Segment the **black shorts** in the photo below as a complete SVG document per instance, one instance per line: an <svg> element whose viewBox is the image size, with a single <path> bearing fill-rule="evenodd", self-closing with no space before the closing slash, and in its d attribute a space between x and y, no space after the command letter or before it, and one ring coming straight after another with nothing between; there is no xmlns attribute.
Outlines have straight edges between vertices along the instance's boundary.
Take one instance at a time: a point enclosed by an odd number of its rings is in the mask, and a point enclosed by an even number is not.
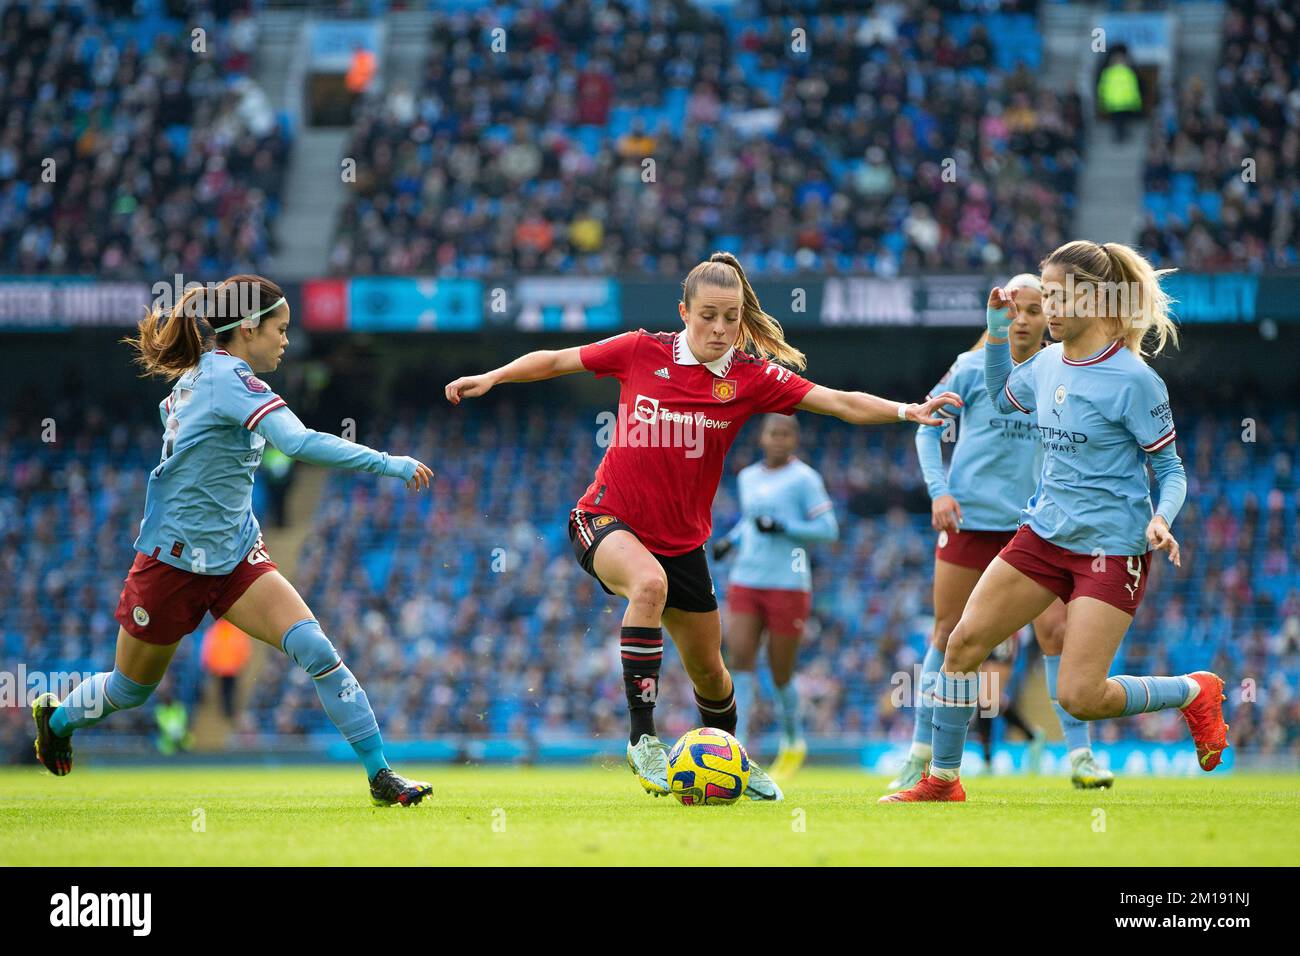
<svg viewBox="0 0 1300 956"><path fill-rule="evenodd" d="M718 606L704 546L677 556L665 556L651 552L663 569L667 579L667 598L665 606L688 612L708 612L717 610ZM584 570L598 581L607 594L615 594L594 573L594 559L595 551L605 536L616 530L624 530L636 535L628 525L612 515L583 512L576 509L570 513L568 532L575 556Z"/></svg>

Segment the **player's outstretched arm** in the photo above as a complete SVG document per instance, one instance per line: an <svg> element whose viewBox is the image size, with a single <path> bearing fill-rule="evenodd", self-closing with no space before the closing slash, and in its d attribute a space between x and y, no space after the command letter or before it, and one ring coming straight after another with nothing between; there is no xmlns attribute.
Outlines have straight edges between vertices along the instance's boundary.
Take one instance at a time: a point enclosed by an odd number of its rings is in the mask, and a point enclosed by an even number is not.
<svg viewBox="0 0 1300 956"><path fill-rule="evenodd" d="M454 405L459 404L462 399L482 396L495 386L503 383L540 381L585 370L579 356L579 347L560 350L540 350L528 353L501 367L483 374L458 378L445 387L446 399Z"/></svg>
<svg viewBox="0 0 1300 956"><path fill-rule="evenodd" d="M956 393L945 391L922 403L900 403L861 392L840 391L815 384L796 408L802 410L832 416L856 425L886 424L907 421L928 425L943 425L945 420L936 414L941 407L948 406L955 410L962 406L962 400Z"/></svg>
<svg viewBox="0 0 1300 956"><path fill-rule="evenodd" d="M414 458L392 455L325 433L306 428L293 412L283 406L264 416L254 429L279 450L293 459L327 467L363 471L402 479L412 491L431 486L432 470Z"/></svg>

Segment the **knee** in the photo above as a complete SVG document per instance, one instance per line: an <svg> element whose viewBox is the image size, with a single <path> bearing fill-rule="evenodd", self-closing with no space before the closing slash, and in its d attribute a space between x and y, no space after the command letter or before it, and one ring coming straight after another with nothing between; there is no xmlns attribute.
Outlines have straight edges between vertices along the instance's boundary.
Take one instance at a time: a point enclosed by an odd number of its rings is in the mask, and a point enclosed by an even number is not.
<svg viewBox="0 0 1300 956"><path fill-rule="evenodd" d="M719 653L718 654L704 660L693 659L689 660L683 658L683 664L693 685L697 687L710 687L719 691L726 682L727 669Z"/></svg>
<svg viewBox="0 0 1300 956"><path fill-rule="evenodd" d="M1104 695L1104 685L1099 687L1091 687L1083 684L1060 680L1057 689L1057 703L1071 716L1080 720L1092 720L1101 715L1101 706Z"/></svg>
<svg viewBox="0 0 1300 956"><path fill-rule="evenodd" d="M984 660L987 654L970 627L960 622L951 631L946 642L944 670L951 673L975 672Z"/></svg>
<svg viewBox="0 0 1300 956"><path fill-rule="evenodd" d="M757 650L749 646L730 645L728 649L728 658L731 670L744 672L755 671L757 660Z"/></svg>
<svg viewBox="0 0 1300 956"><path fill-rule="evenodd" d="M939 651L945 651L952 633L960 620L960 615L955 616L944 616L936 617L933 638L933 644Z"/></svg>
<svg viewBox="0 0 1300 956"><path fill-rule="evenodd" d="M756 671L756 658L752 655L746 655L732 654L730 657L730 670L734 672L751 673Z"/></svg>
<svg viewBox="0 0 1300 956"><path fill-rule="evenodd" d="M667 597L667 581L662 569L658 569L658 573L649 573L641 576L635 581L630 589L628 597L631 602L640 605L662 609L665 605Z"/></svg>
<svg viewBox="0 0 1300 956"><path fill-rule="evenodd" d="M284 652L300 667L314 678L318 678L340 661L339 655L316 621L309 619L294 624L284 635L281 642Z"/></svg>
<svg viewBox="0 0 1300 956"><path fill-rule="evenodd" d="M1065 628L1064 622L1047 625L1041 625L1035 621L1034 629L1040 648L1045 655L1052 656L1059 656L1063 650Z"/></svg>

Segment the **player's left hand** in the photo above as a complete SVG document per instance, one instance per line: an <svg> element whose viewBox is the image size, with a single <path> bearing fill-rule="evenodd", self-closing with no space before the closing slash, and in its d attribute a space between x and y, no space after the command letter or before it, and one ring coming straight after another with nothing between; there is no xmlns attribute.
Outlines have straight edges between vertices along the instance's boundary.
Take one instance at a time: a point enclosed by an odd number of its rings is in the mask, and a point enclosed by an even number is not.
<svg viewBox="0 0 1300 956"><path fill-rule="evenodd" d="M943 392L922 403L909 405L906 410L906 420L921 424L939 426L945 424L946 420L936 415L937 411L944 406L951 406L955 409L960 409L963 404L962 399L954 392Z"/></svg>
<svg viewBox="0 0 1300 956"><path fill-rule="evenodd" d="M759 533L770 534L779 534L785 531L784 525L771 516L765 515L755 517L755 524Z"/></svg>
<svg viewBox="0 0 1300 956"><path fill-rule="evenodd" d="M405 482L407 488L411 490L416 491L430 487L433 475L432 470L426 465L417 461L415 473L412 478Z"/></svg>
<svg viewBox="0 0 1300 956"><path fill-rule="evenodd" d="M1181 567L1180 548L1176 539L1172 534L1167 523L1163 517L1156 515L1150 521L1146 530L1146 538L1152 550L1168 552L1168 559L1177 567Z"/></svg>
<svg viewBox="0 0 1300 956"><path fill-rule="evenodd" d="M444 391L446 399L454 405L458 405L463 398L482 397L492 388L494 383L488 375L477 375L460 377L446 385Z"/></svg>

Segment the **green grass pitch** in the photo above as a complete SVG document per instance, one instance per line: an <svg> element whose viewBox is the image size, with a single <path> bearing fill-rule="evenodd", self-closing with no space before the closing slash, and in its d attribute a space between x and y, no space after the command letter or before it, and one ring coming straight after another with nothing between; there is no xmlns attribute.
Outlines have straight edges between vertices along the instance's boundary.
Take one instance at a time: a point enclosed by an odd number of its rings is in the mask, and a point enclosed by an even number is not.
<svg viewBox="0 0 1300 956"><path fill-rule="evenodd" d="M1235 774L1187 779L1121 779L1112 791L1075 791L1064 778L971 778L965 805L876 806L885 779L852 769L807 768L789 784L784 803L690 809L643 793L623 764L569 768L400 767L403 772L434 783L434 796L416 809L372 808L362 773L351 767L283 767L104 769L84 768L58 779L35 767L0 767L0 866L125 865L646 865L1246 865L1293 864L1300 853L1300 775Z"/></svg>

